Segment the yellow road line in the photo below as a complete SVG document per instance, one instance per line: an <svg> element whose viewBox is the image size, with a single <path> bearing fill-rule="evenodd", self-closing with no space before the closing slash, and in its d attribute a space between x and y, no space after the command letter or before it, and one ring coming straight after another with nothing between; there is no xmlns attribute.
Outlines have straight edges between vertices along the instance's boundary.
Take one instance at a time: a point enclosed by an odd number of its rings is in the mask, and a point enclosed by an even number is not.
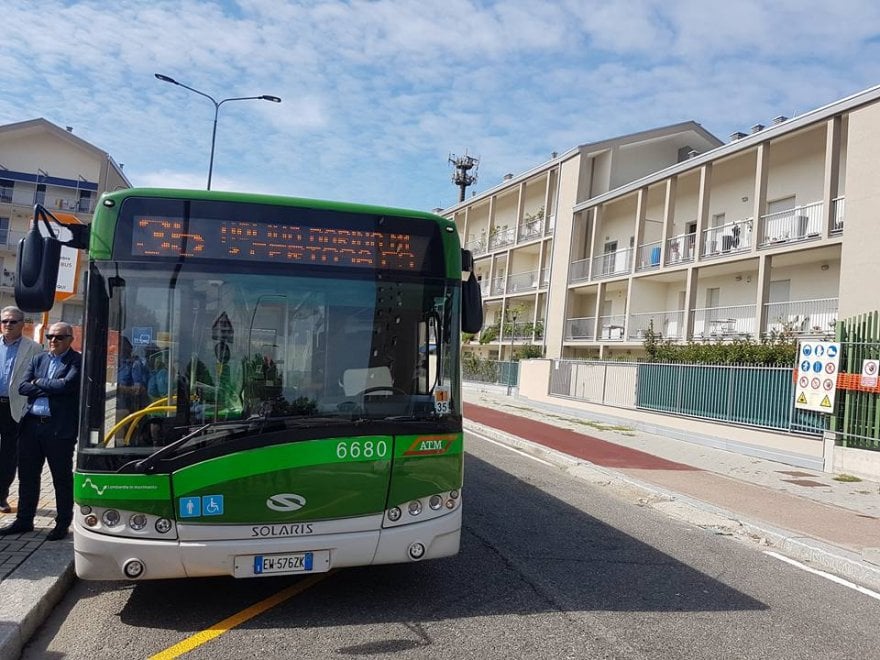
<svg viewBox="0 0 880 660"><path fill-rule="evenodd" d="M310 576L295 584L223 620L200 632L187 638L171 647L152 656L148 660L166 660L177 658L214 639L247 621L311 587L331 574L332 572Z"/></svg>

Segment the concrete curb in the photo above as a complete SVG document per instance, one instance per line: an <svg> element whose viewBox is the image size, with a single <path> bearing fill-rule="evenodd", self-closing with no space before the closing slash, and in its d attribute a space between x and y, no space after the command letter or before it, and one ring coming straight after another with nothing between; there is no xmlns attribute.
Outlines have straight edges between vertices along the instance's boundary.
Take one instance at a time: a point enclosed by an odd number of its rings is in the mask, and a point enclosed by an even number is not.
<svg viewBox="0 0 880 660"><path fill-rule="evenodd" d="M707 503L587 462L525 439L464 419L464 430L477 433L554 464L576 477L593 484L611 488L621 493L637 497L640 505L652 507L663 513L700 527L772 548L788 557L870 588L880 590L880 566L867 563L857 554L845 549L760 522L742 519L738 514Z"/></svg>
<svg viewBox="0 0 880 660"><path fill-rule="evenodd" d="M0 583L0 656L0 660L16 660L31 637L45 620L74 582L74 568L72 546L72 538L58 542L44 543L36 550L10 575Z"/></svg>

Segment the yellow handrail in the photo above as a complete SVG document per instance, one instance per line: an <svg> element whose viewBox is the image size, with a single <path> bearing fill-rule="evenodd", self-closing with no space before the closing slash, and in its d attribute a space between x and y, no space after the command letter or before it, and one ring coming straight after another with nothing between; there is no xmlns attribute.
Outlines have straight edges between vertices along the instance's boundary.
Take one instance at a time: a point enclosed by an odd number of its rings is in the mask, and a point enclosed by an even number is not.
<svg viewBox="0 0 880 660"><path fill-rule="evenodd" d="M172 411L177 408L165 405L169 402L170 397L164 397L151 403L146 407L138 411L131 413L115 424L105 436L105 447L118 431L129 422L140 419L141 417L149 412L159 412ZM127 444L135 424L126 435L125 440Z"/></svg>

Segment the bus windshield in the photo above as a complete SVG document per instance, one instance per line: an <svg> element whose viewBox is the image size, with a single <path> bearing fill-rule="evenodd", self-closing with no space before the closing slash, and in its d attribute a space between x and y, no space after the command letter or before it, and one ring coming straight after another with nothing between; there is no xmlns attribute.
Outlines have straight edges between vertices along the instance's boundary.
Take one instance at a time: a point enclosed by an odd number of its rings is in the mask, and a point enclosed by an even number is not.
<svg viewBox="0 0 880 660"><path fill-rule="evenodd" d="M344 430L366 422L386 420L414 421L461 415L458 394L450 384L458 382L459 287L441 278L398 278L390 283L370 273L315 273L269 264L218 264L208 261L154 262L93 261L89 269L87 331L94 340L84 367L86 402L80 448L86 452L144 456L209 424L213 429L250 420L297 420L300 427L332 421Z"/></svg>

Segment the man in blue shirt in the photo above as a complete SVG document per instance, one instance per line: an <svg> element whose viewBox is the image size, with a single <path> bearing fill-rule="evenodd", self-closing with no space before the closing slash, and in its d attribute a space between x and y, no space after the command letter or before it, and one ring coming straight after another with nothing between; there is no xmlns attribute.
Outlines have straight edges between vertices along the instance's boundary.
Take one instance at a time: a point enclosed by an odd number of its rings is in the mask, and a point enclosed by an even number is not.
<svg viewBox="0 0 880 660"><path fill-rule="evenodd" d="M27 402L26 398L20 394L18 390L31 359L41 351L40 344L22 335L24 323L24 313L16 306L8 306L0 310L0 513L11 513L11 508L8 499L10 487L15 477L17 466L17 445L20 420Z"/></svg>
<svg viewBox="0 0 880 660"><path fill-rule="evenodd" d="M73 337L72 326L64 321L51 324L46 335L50 350L33 357L18 391L28 399L27 411L21 420L19 438L19 502L16 520L10 525L0 529L0 536L32 531L40 493L40 480L44 463L48 462L52 477L56 502L56 525L46 538L51 541L60 540L66 536L73 517L73 455L78 429L78 402L82 355L71 348Z"/></svg>

